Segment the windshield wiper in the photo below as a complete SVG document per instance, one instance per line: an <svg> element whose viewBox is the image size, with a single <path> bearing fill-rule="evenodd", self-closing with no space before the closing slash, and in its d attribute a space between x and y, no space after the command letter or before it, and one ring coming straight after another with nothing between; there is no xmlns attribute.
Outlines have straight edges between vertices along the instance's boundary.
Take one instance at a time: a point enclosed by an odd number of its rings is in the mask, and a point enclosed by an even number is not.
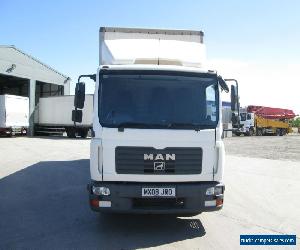
<svg viewBox="0 0 300 250"><path fill-rule="evenodd" d="M202 130L200 129L205 129L214 128L214 126L212 125L206 125L195 123L181 123L177 122L161 123L147 123L143 122L125 121L127 122L123 122L112 124L106 124L106 126L111 127L116 127L120 130L124 131L124 128L150 128L148 129L155 128L160 128L179 129L192 129L198 131Z"/></svg>
<svg viewBox="0 0 300 250"><path fill-rule="evenodd" d="M206 125L195 123L184 123L174 122L170 122L172 123L168 123L167 127L170 128L180 128L182 129L187 128L191 128L197 130L195 131L200 131L202 129L215 128L211 125Z"/></svg>
<svg viewBox="0 0 300 250"><path fill-rule="evenodd" d="M139 128L147 128L160 127L164 127L164 125L162 124L142 123L144 122L122 122L116 125L118 126L116 127L121 128L129 127L132 128L130 127Z"/></svg>

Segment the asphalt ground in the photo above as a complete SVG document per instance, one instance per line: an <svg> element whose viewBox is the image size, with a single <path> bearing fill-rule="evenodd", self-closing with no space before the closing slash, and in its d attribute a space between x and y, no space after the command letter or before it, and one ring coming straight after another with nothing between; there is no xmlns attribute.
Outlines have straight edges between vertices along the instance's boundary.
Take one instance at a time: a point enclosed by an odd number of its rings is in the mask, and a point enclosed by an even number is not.
<svg viewBox="0 0 300 250"><path fill-rule="evenodd" d="M295 135L282 137L241 137L225 138L227 156L224 182L226 186L224 208L219 212L203 213L194 217L179 217L155 215L117 215L97 214L89 209L86 186L89 180L89 140L58 138L28 138L24 137L10 138L0 138L0 249L137 249L146 248L169 249L257 249L258 247L240 246L239 240L241 234L296 234L299 242L300 231L300 203L299 199L300 187L300 137ZM261 246L260 249L296 249L300 243L295 246L277 247Z"/></svg>

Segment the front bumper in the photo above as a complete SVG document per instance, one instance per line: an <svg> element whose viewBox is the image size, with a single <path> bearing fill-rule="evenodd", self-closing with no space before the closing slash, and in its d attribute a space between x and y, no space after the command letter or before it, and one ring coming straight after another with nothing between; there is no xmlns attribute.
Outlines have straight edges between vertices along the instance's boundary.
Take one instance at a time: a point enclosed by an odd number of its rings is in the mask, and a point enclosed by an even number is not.
<svg viewBox="0 0 300 250"><path fill-rule="evenodd" d="M129 213L172 214L197 214L203 212L207 212L219 210L223 207L223 203L225 186L221 183L217 182L204 182L182 183L137 183L129 182L131 183L118 182L92 182L87 186L89 194L90 207L93 211L104 212ZM176 198L146 198L142 197L142 187L176 187ZM110 191L110 195L106 196L93 194L92 187L95 186L107 187ZM222 194L216 195L206 195L206 190L211 187L215 187L216 186L222 186L223 190ZM101 204L106 204L102 208Z"/></svg>

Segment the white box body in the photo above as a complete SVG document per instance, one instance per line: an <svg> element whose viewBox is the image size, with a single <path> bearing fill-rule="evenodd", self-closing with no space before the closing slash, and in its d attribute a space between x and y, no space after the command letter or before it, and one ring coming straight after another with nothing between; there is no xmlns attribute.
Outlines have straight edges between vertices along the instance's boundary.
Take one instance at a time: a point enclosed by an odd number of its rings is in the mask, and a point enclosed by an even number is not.
<svg viewBox="0 0 300 250"><path fill-rule="evenodd" d="M166 65L174 65L192 67L203 67L206 57L206 51L205 46L203 43L203 37L204 35L202 31L178 30L145 29L125 28L118 28L102 27L100 29L99 46L100 58L99 65L122 65L143 64Z"/></svg>
<svg viewBox="0 0 300 250"><path fill-rule="evenodd" d="M67 95L69 96L45 97L39 99L38 114L38 118L36 122L41 125L53 125L72 126L75 124L72 120L72 110L74 110L74 95ZM82 123L78 123L75 125L82 126L91 126L92 122L93 110L93 95L85 95L85 102L83 111Z"/></svg>
<svg viewBox="0 0 300 250"><path fill-rule="evenodd" d="M26 129L29 125L29 99L30 98L26 97L11 95L0 95L0 128L21 127L26 127Z"/></svg>

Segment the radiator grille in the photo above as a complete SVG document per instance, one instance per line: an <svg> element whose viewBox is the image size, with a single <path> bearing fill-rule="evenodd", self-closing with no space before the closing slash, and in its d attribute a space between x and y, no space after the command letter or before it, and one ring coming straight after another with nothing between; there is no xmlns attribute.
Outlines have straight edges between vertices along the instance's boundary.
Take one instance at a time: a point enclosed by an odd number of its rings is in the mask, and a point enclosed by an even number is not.
<svg viewBox="0 0 300 250"><path fill-rule="evenodd" d="M157 149L150 147L125 147L121 146L115 148L115 154L116 172L119 174L188 174L200 174L202 169L202 149L198 147L170 147L163 149ZM147 154L147 159L144 159L144 154Z"/></svg>

